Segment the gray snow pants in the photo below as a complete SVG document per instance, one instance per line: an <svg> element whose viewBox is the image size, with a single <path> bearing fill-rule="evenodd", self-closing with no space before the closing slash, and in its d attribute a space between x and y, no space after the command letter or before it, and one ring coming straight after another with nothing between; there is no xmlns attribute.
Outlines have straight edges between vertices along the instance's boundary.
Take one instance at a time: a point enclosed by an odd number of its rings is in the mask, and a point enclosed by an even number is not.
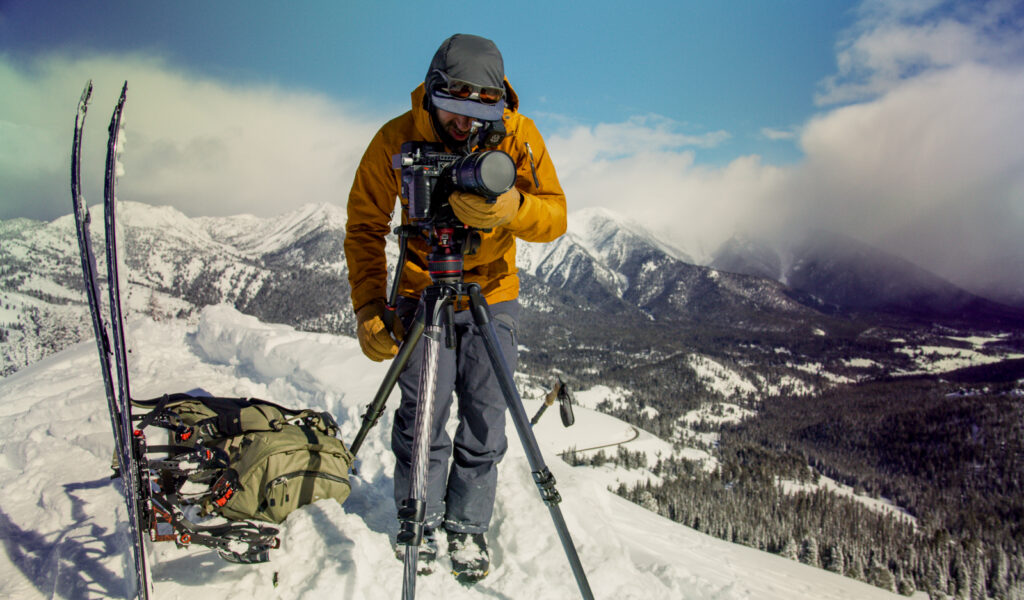
<svg viewBox="0 0 1024 600"><path fill-rule="evenodd" d="M497 484L497 466L506 452L505 418L506 406L482 338L477 331L470 310L455 312L453 328L456 348L450 349L442 342L439 355L429 457L425 526L435 528L442 526L454 532L481 533L487 530L491 519ZM392 432L392 446L396 459L394 478L394 493L396 505L410 496L409 484L419 377L425 344L422 340L397 381L403 397L396 412ZM505 361L514 373L517 365L516 327L520 307L517 300L489 305L491 318ZM402 298L396 308L408 331L416 306L416 301ZM446 429L454 392L458 399L458 425L453 442Z"/></svg>

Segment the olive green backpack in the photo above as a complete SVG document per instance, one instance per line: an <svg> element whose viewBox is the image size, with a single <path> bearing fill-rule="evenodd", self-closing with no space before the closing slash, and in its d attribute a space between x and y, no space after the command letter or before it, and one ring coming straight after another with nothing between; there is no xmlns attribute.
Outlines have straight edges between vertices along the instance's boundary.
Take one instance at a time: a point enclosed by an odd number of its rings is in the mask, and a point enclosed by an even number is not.
<svg viewBox="0 0 1024 600"><path fill-rule="evenodd" d="M295 509L322 499L332 498L342 504L351 491L348 474L354 457L337 437L338 427L330 413L307 410L292 410L260 399L216 398L174 394L152 401L139 403L153 408L142 420L140 428L150 424L161 426L172 431L172 445L165 447L149 447L151 451L167 451L171 455L194 456L197 449L209 456L198 470L184 476L190 482L208 484L208 491L190 499L188 503L198 505L204 514L215 513L231 520L252 519L280 523Z"/></svg>

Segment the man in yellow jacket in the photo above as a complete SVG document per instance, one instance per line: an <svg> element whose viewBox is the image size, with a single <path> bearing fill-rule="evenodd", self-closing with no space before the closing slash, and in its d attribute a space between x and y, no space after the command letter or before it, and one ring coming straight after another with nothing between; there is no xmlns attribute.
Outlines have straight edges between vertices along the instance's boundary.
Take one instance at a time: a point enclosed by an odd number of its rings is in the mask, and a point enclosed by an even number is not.
<svg viewBox="0 0 1024 600"><path fill-rule="evenodd" d="M441 142L453 153L467 153L475 149L478 128L499 121L508 133L496 148L509 154L516 166L516 184L492 203L474 194L456 191L448 199L455 216L465 225L482 230L478 251L464 257L464 282L479 284L489 307L505 360L514 371L517 361L516 325L519 313L515 239L549 243L566 230L566 200L543 140L532 121L518 112L519 98L505 77L502 56L493 41L460 33L444 41L433 58L423 84L411 92L412 109L385 124L372 139L362 159L349 196L345 248L360 347L372 361L387 360L396 356L402 332L410 323L421 292L432 283L427 267L428 242L411 237L398 289L400 297L393 332L384 325L387 272L384 242L401 188L401 171L392 167L392 158L406 141ZM424 540L419 549L421 572L429 570L437 554L436 531L445 528L453 571L462 581L476 581L488 574L489 560L485 535L491 519L497 480L497 466L506 451L505 403L488 358L482 337L477 334L470 312L460 302L451 328L457 338L453 349L442 346L438 364L435 412L432 419ZM392 447L397 459L394 478L396 503L408 498L414 422L422 349L417 349L398 381L403 396L392 429ZM459 425L453 441L445 430L454 391L458 399ZM406 200L402 198L402 223L408 223Z"/></svg>

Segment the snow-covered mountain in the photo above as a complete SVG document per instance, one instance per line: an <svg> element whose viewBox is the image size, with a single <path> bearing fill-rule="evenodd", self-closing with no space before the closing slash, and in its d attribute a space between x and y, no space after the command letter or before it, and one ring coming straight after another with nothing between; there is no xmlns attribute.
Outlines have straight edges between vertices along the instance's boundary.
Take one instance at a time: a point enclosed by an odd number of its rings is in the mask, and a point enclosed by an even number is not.
<svg viewBox="0 0 1024 600"><path fill-rule="evenodd" d="M130 587L125 506L109 477L112 443L94 343L88 339L0 381L0 528L5 550L0 556L0 598L123 598ZM556 456L567 447L626 441L629 425L579 406L576 426L566 429L552 416L534 429L564 499L561 506L596 598L651 600L656 598L802 600L897 598L894 594L830 572L697 533L617 497L605 488L613 482L654 476L640 469L571 467ZM393 557L391 541L397 529L391 496L393 459L388 446L391 413L387 410L360 452L352 493L343 506L327 499L292 513L282 526L282 548L272 551L270 563L236 566L201 548L178 549L171 543L150 544L156 599L210 597L379 599L400 597L403 565ZM387 366L366 361L352 338L300 332L287 326L264 324L227 306L205 308L193 325L181 320L134 319L129 328L135 344L131 364L135 394L146 397L198 387L217 395L263 397L291 406L307 406L332 412L340 423L342 438L350 442ZM485 597L551 599L579 598L573 577L514 432L510 431L510 449L502 465L493 526L488 535L494 563L490 577L471 588L460 585L443 569L418 579L418 598L467 599ZM671 446L643 432L629 447L649 454L670 451ZM539 406L542 391L524 382L524 401L530 414Z"/></svg>
<svg viewBox="0 0 1024 600"><path fill-rule="evenodd" d="M908 261L843 235L817 230L802 237L784 242L772 242L747 235L737 234L721 246L713 257L710 266L723 271L746 274L776 280L794 290L808 294L825 305L839 310L876 311L928 318L946 318L978 323L995 322L1024 323L1024 312L974 295Z"/></svg>
<svg viewBox="0 0 1024 600"><path fill-rule="evenodd" d="M127 268L129 309L157 316L190 316L203 306L226 302L265 321L289 323L309 331L338 332L351 330L352 319L343 250L345 212L329 204L308 205L276 218L259 218L247 215L222 218L190 218L175 209L120 201L118 218L121 229L121 255ZM0 223L0 337L5 341L0 374L6 374L90 335L73 220L71 214L48 223L19 220ZM95 206L92 227L100 270L104 274L102 207Z"/></svg>
<svg viewBox="0 0 1024 600"><path fill-rule="evenodd" d="M330 204L308 205L273 219L262 219L250 216L190 219L170 207L154 207L136 203L124 203L118 217L126 224L127 235L124 254L130 277L143 287L183 299L197 306L227 302L266 321L293 323L303 328L318 331L338 330L348 315L342 309L347 303L348 288L342 248L345 218L342 210Z"/></svg>
<svg viewBox="0 0 1024 600"><path fill-rule="evenodd" d="M605 209L588 209L571 214L568 233L551 244L520 244L519 263L523 272L548 286L569 292L604 308L617 308L624 312L637 311L652 319L673 321L698 318L705 321L735 321L737 311L759 313L780 322L810 316L812 311L793 299L782 285L767 279L721 272L714 269L695 265L686 254L625 219Z"/></svg>
<svg viewBox="0 0 1024 600"><path fill-rule="evenodd" d="M276 257L295 266L316 264L341 270L345 262L342 246L343 236L339 239L338 232L344 232L346 217L344 209L331 204L308 204L274 219L257 218L250 215L216 218L207 217L194 219L211 237L222 240L246 254L273 262Z"/></svg>
<svg viewBox="0 0 1024 600"><path fill-rule="evenodd" d="M351 332L352 322L343 249L345 212L330 204L308 205L271 219L250 216L190 218L173 208L121 201L118 216L122 229L122 255L127 267L129 308L157 316L188 316L204 305L227 303L264 321L287 323L309 331ZM524 279L524 304L539 308L549 303L553 291L567 292L586 307L612 314L665 318L679 312L711 318L712 308L758 302L759 297L793 312L802 309L784 297L781 286L747 277L721 276L709 269L694 266L683 253L621 217L600 209L572 214L570 232L552 244L521 244L520 261ZM0 223L0 329L4 342L2 374L14 371L89 335L72 217L68 215L49 223L15 220ZM101 209L94 206L93 238L103 240ZM100 271L106 272L100 250Z"/></svg>
<svg viewBox="0 0 1024 600"><path fill-rule="evenodd" d="M648 352L653 345L673 346L672 332L716 330L700 339L720 338L721 331L770 333L805 339L836 328L835 308L891 309L893 305L909 306L917 315L947 317L1002 314L991 306L905 263L853 243L807 243L788 251L738 240L723 249L712 267L696 265L686 253L625 218L604 209L587 209L570 214L568 233L550 244L519 243L524 326L535 340L534 350L565 354L581 346L608 347L609 341L635 347L629 352ZM251 216L189 218L173 208L120 202L122 255L127 266L129 310L157 317L193 317L202 306L227 303L266 322L286 323L306 331L352 334L353 328L343 244L345 210L330 204L308 205L270 219ZM19 219L0 223L0 375L8 374L90 335L72 216L68 215L48 223ZM103 240L100 207L94 207L93 240ZM658 353L676 353L681 347L660 347ZM661 327L651 338L650 323ZM393 263L395 244L388 244ZM621 364L622 357L605 359Z"/></svg>

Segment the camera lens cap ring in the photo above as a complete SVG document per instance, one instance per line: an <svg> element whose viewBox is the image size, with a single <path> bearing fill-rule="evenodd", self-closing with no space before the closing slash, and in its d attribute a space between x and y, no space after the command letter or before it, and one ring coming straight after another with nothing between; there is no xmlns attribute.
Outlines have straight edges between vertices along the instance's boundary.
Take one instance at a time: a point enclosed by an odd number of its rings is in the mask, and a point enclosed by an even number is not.
<svg viewBox="0 0 1024 600"><path fill-rule="evenodd" d="M472 177L475 181L475 185L470 186L489 196L497 196L511 189L515 183L516 173L515 165L510 156L504 152L495 150L496 151L486 151L469 157L472 163Z"/></svg>

